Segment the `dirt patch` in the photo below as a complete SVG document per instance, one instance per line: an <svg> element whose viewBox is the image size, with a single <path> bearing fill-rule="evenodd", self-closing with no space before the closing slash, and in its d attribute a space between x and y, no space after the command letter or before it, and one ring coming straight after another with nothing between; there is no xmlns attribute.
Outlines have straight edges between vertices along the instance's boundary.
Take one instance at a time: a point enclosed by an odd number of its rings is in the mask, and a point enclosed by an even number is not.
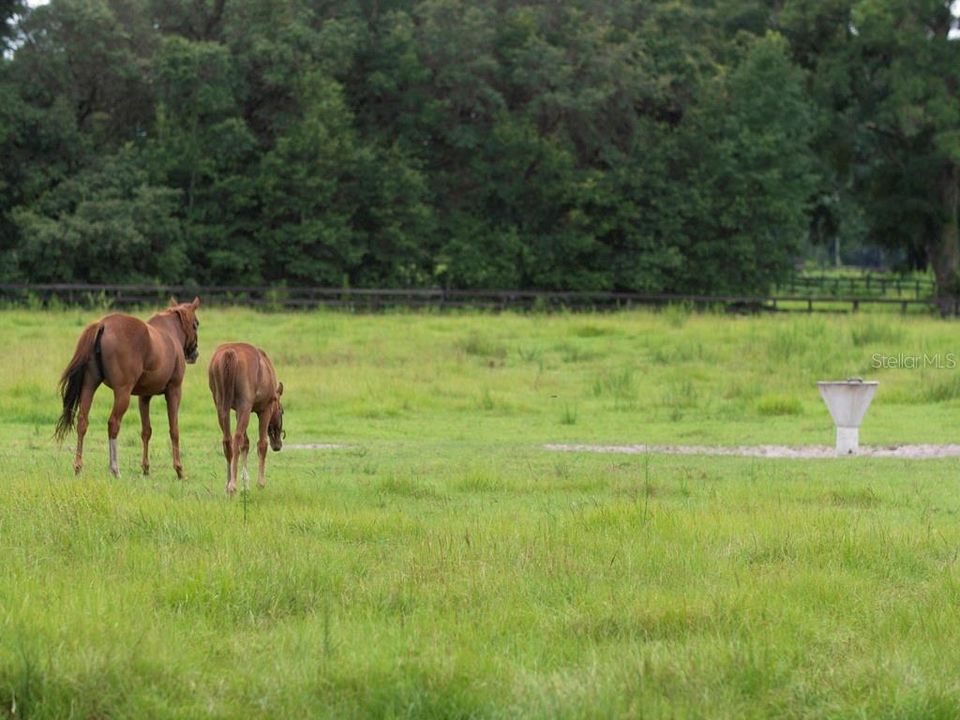
<svg viewBox="0 0 960 720"><path fill-rule="evenodd" d="M325 443L309 443L305 444L284 444L283 449L300 450L316 450L339 449L347 449L353 447L353 446L347 444Z"/></svg>
<svg viewBox="0 0 960 720"><path fill-rule="evenodd" d="M802 459L839 457L832 446L785 446L767 445L745 446L695 446L673 445L602 445L580 444L548 444L543 448L554 451L635 454L651 453L658 454L732 456L776 458L797 458ZM960 457L960 445L955 444L943 445L924 444L880 447L862 446L856 456L865 457L924 459L929 458Z"/></svg>

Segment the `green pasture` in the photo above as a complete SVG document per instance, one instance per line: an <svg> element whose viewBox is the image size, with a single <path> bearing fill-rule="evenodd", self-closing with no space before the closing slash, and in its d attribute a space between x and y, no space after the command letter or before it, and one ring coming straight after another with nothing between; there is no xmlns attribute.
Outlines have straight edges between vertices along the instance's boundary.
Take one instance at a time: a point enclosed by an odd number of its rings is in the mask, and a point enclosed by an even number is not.
<svg viewBox="0 0 960 720"><path fill-rule="evenodd" d="M954 718L960 715L960 504L958 460L868 459L804 460L558 453L543 450L544 443L832 445L833 426L816 390L816 380L861 376L881 383L860 435L864 444L949 443L960 440L960 324L888 314L739 317L672 310L605 315L258 313L245 309L200 309L200 363L188 369L180 422L186 481L172 473L162 397L153 402L152 475L139 474L139 418L134 405L120 435L120 480L107 471L106 421L112 394L102 387L94 403L83 476L72 474L73 437L60 448L50 439L60 407L55 384L91 311L0 311L0 718L332 717ZM267 458L267 488L226 499L225 468L204 365L217 343L247 339L268 350L284 383L286 444L331 443L345 447L325 450L286 449Z"/></svg>

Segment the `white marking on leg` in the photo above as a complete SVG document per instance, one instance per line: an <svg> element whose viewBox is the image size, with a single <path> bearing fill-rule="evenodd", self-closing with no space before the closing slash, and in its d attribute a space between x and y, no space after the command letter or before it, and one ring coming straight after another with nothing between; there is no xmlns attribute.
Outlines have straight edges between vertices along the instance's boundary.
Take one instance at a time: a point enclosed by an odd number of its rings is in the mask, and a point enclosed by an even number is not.
<svg viewBox="0 0 960 720"><path fill-rule="evenodd" d="M118 455L117 438L110 438L108 441L109 446L110 466L110 471L114 476L119 478L120 474L118 462Z"/></svg>

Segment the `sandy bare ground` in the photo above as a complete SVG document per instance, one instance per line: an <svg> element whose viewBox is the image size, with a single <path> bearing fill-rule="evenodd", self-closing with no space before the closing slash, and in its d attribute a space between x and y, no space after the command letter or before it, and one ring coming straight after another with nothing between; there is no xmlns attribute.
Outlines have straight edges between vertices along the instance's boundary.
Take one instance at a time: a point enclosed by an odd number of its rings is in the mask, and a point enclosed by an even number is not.
<svg viewBox="0 0 960 720"><path fill-rule="evenodd" d="M767 445L739 446L656 445L548 444L543 446L547 450L563 452L583 452L621 454L640 454L647 453L660 454L759 457L767 458L826 459L839 457L832 446L789 446ZM930 444L880 447L860 446L858 456L865 457L921 459L933 458L960 457L960 444L934 445ZM285 444L283 449L302 450L322 450L351 449L354 445L335 443L307 443L303 444Z"/></svg>
<svg viewBox="0 0 960 720"><path fill-rule="evenodd" d="M544 448L553 451L634 454L652 453L661 454L691 455L740 456L750 457L811 459L839 457L832 446L780 446L772 445L738 446L633 445L547 444ZM860 446L858 456L864 457L923 459L931 458L960 457L960 444L939 445L924 444L880 447Z"/></svg>
<svg viewBox="0 0 960 720"><path fill-rule="evenodd" d="M347 444L327 443L308 443L304 444L284 444L283 449L302 450L316 450L339 449L345 449L353 447L353 446Z"/></svg>

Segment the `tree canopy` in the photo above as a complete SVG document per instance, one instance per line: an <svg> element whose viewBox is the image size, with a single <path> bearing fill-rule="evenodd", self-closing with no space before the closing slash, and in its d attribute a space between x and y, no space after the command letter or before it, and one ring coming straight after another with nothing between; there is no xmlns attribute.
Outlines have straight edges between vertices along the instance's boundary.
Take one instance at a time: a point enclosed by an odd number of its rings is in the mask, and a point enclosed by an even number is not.
<svg viewBox="0 0 960 720"><path fill-rule="evenodd" d="M0 280L194 283L279 283L365 286L727 292L762 292L792 270L806 243L851 237L898 250L906 264L932 267L943 287L959 288L960 49L956 16L947 0L575 0L563 3L515 0L56 0L31 10L18 0L0 2Z"/></svg>

